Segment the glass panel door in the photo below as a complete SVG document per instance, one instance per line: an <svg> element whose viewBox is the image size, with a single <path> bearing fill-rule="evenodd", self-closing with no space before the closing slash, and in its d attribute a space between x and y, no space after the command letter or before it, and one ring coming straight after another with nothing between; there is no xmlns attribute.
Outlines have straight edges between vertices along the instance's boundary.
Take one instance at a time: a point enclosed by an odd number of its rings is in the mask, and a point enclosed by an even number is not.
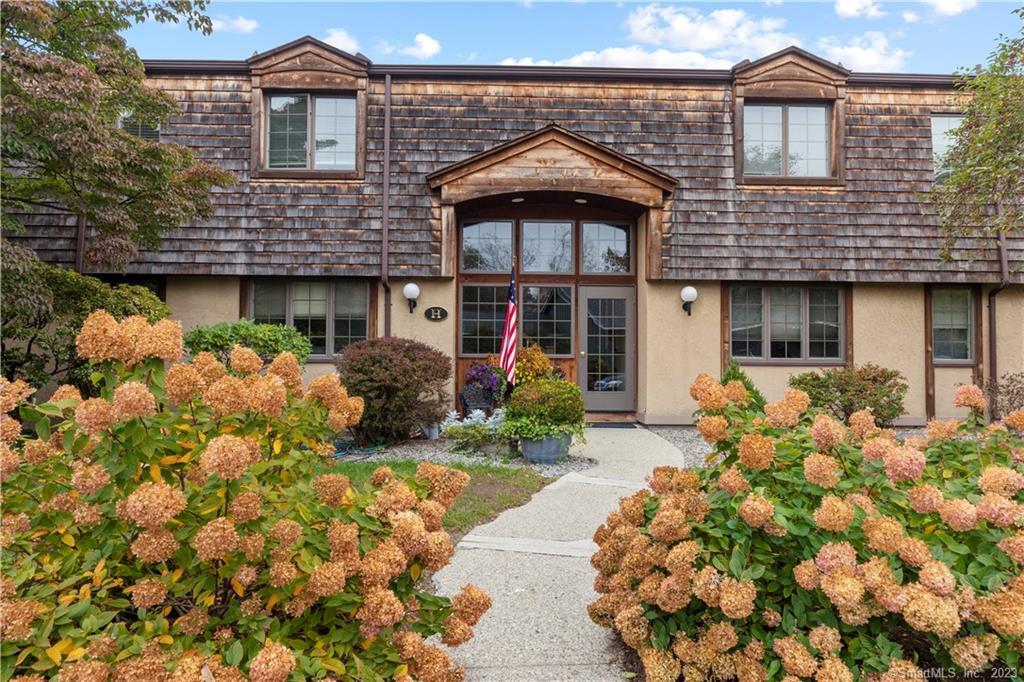
<svg viewBox="0 0 1024 682"><path fill-rule="evenodd" d="M636 342L635 337L635 290L631 287L581 286L579 290L580 322L580 340L578 358L578 379L588 411L631 411L635 409L636 386L635 373Z"/></svg>

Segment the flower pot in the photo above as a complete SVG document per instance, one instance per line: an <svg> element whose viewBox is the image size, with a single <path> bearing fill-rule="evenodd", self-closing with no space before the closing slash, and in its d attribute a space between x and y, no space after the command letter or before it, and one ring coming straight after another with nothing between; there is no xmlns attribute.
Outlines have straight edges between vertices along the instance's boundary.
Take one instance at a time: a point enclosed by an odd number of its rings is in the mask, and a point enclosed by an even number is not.
<svg viewBox="0 0 1024 682"><path fill-rule="evenodd" d="M560 436L552 436L537 440L522 438L521 445L524 458L533 463L548 464L556 462L567 456L572 437L567 434Z"/></svg>
<svg viewBox="0 0 1024 682"><path fill-rule="evenodd" d="M433 424L427 424L421 425L421 431L428 440L435 440L439 438L440 434L440 423L435 423Z"/></svg>

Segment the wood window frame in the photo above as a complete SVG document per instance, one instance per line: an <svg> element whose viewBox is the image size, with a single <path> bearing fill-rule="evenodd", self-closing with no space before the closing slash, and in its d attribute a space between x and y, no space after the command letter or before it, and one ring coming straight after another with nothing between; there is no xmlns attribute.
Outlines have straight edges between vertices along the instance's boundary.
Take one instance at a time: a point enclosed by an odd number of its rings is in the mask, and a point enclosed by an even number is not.
<svg viewBox="0 0 1024 682"><path fill-rule="evenodd" d="M306 87L293 89L277 87L269 88L254 88L252 95L252 128L250 174L257 179L310 180L314 181L333 180L362 180L365 176L367 101L365 88L355 89L319 89ZM302 169L271 168L267 166L269 151L268 147L269 133L269 97L307 95L312 103L318 97L354 97L356 104L356 133L355 166L354 170L321 170L310 167ZM311 118L307 130L307 139L311 140L315 133ZM307 143L308 164L314 155L313 144ZM310 105L307 115L312 117L316 105Z"/></svg>
<svg viewBox="0 0 1024 682"><path fill-rule="evenodd" d="M307 360L315 362L323 362L330 361L339 354L334 347L334 331L335 319L334 310L336 286L340 283L361 283L366 287L367 312L366 316L367 330L366 339L375 338L376 308L376 289L371 280L357 278L293 277L252 277L247 279L242 289L242 317L253 320L255 303L255 282L260 281L285 281L285 324L293 327L292 302L292 285L297 282L323 282L328 284L326 307L325 346L326 352L322 354L311 354Z"/></svg>
<svg viewBox="0 0 1024 682"><path fill-rule="evenodd" d="M852 288L849 284L765 282L729 282L722 285L722 299L723 369L733 360L742 366L787 366L832 367L848 366L852 364ZM770 305L769 288L801 288L801 358L770 358ZM808 291L814 288L830 288L839 290L840 329L839 342L840 356L835 358L814 358L804 354L809 352L809 307ZM762 289L762 343L763 353L760 358L734 357L731 349L732 327L732 290L737 287L758 287Z"/></svg>
<svg viewBox="0 0 1024 682"><path fill-rule="evenodd" d="M518 316L518 338L525 346L526 340L524 329L525 316L523 312L525 308L524 290L528 287L561 288L568 288L570 292L570 352L565 354L544 352L550 358L572 359L576 357L578 342L576 326L579 322L578 317L578 287L570 283L560 283L556 282L544 283L533 282L523 283L517 283L519 307L520 312Z"/></svg>
<svg viewBox="0 0 1024 682"><path fill-rule="evenodd" d="M467 286L482 287L494 287L507 291L509 284L508 280L505 282L493 281L493 277L490 281L463 281L458 284L457 291L457 304L458 326L456 332L457 356L463 358L481 359L497 353L497 349L494 353L469 353L463 351L463 329L462 324L465 316L463 315L464 295L464 291Z"/></svg>
<svg viewBox="0 0 1024 682"><path fill-rule="evenodd" d="M981 329L981 313L980 296L977 288L970 285L963 286L953 285L935 285L928 288L927 304L928 310L928 345L934 367L951 367L972 368L977 365L981 349L980 335ZM934 342L935 320L934 308L936 291L955 290L968 292L968 324L969 358L940 358L935 356Z"/></svg>
<svg viewBox="0 0 1024 682"><path fill-rule="evenodd" d="M845 98L825 99L818 97L795 97L782 99L736 95L734 107L734 154L736 182L738 186L819 186L824 187L845 185L845 167L846 163L845 140ZM788 106L826 106L828 110L828 154L829 176L792 176L785 174L788 170ZM744 109L747 104L754 106L783 106L782 130L783 144L782 175L764 175L744 174Z"/></svg>

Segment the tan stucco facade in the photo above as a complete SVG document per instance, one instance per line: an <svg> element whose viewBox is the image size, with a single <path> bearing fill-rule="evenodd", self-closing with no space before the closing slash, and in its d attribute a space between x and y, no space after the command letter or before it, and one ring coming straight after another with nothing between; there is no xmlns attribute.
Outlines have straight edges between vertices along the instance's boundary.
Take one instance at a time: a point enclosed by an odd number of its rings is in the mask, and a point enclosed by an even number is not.
<svg viewBox="0 0 1024 682"><path fill-rule="evenodd" d="M716 281L675 282L645 281L641 265L637 286L637 420L651 424L690 424L696 406L687 391L692 380L699 372L720 373L722 360L722 285ZM852 321L853 359L855 364L872 363L899 370L907 379L906 413L899 423L906 425L923 424L927 419L925 332L925 289L923 285L864 285L852 286ZM392 335L422 341L454 357L457 349L457 287L454 279L393 280L392 285ZM167 300L174 318L182 320L185 329L238 319L241 281L236 277L169 277L166 284ZM1024 286L1010 286L997 297L998 327L998 374L1024 371ZM938 366L934 368L935 414L942 419L964 414L951 405L956 386L973 382L973 368ZM746 364L743 368L770 401L782 397L791 375L818 368L803 365L789 366ZM981 297L983 334L982 365L986 377L989 370L988 288ZM682 309L679 290L687 284L697 287L698 297L689 316ZM401 289L411 280L421 288L416 310L410 313ZM306 381L335 369L328 361L308 363L303 373ZM376 336L383 336L384 294L379 284L376 297ZM442 321L427 320L423 312L434 305L446 309L449 315Z"/></svg>

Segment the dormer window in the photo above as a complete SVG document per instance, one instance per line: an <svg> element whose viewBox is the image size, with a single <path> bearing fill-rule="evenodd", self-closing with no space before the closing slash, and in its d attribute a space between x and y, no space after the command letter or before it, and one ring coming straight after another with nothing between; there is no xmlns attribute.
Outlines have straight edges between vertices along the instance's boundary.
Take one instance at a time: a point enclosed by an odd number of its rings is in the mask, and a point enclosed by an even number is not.
<svg viewBox="0 0 1024 682"><path fill-rule="evenodd" d="M267 150L266 167L270 169L305 169L339 171L354 171L356 167L356 96L296 94L273 94L267 97Z"/></svg>
<svg viewBox="0 0 1024 682"><path fill-rule="evenodd" d="M159 125L152 125L141 121L129 115L125 115L118 119L118 127L130 134L145 140L156 142L160 142L160 129Z"/></svg>
<svg viewBox="0 0 1024 682"><path fill-rule="evenodd" d="M743 133L744 174L760 176L825 177L830 176L829 121L829 106L812 104L756 104L747 103L744 108Z"/></svg>

